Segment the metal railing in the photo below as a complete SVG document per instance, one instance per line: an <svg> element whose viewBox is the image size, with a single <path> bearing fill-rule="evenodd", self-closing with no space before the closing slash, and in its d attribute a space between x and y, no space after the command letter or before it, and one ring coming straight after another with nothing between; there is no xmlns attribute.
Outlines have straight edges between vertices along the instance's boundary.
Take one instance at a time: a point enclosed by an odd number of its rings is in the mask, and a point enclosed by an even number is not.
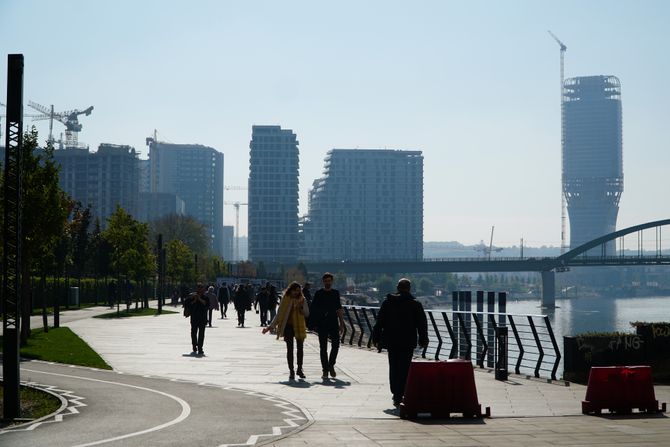
<svg viewBox="0 0 670 447"><path fill-rule="evenodd" d="M426 348L417 348L417 354L437 360L459 358L470 360L478 366L484 368L493 368L495 364L495 327L506 326L509 330L508 352L509 366L515 373L555 379L562 357L554 334L548 316L542 315L458 311L435 309L426 311L428 324L429 344ZM341 342L362 347L372 348L372 331L377 318L379 307L355 306L348 305L344 307L345 330L341 338Z"/></svg>

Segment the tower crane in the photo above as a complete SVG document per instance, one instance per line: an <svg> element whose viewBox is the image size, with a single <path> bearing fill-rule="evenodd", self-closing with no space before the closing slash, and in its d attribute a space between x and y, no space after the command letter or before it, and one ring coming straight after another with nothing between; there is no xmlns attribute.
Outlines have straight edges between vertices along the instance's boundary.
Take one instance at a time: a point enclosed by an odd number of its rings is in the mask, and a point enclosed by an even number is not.
<svg viewBox="0 0 670 447"><path fill-rule="evenodd" d="M564 83L564 58L567 47L555 34L548 30L548 32L553 39L557 42L560 48L560 93L561 115L561 168L562 172L561 179L562 184L561 187L561 254L565 253L567 247L566 240L566 201L565 194L563 190L563 185L565 180L563 171L564 159L565 132L564 128L565 124L564 115L564 97L563 93Z"/></svg>
<svg viewBox="0 0 670 447"><path fill-rule="evenodd" d="M239 214L240 206L248 206L248 203L242 203L238 201L234 202L224 201L224 205L231 205L235 207L236 213L235 236L235 246L233 255L236 261L240 261L239 250L239 241L240 237L239 232Z"/></svg>
<svg viewBox="0 0 670 447"><path fill-rule="evenodd" d="M43 120L47 119L50 121L49 128L49 141L53 143L53 137L52 133L54 120L58 121L65 125L66 129L65 133L66 137L66 147L78 147L78 133L82 130L82 126L78 120L78 115L90 115L94 107L91 106L84 110L75 109L61 112L54 112L54 107L52 104L50 108L28 100L28 105L42 114L34 117L33 121Z"/></svg>

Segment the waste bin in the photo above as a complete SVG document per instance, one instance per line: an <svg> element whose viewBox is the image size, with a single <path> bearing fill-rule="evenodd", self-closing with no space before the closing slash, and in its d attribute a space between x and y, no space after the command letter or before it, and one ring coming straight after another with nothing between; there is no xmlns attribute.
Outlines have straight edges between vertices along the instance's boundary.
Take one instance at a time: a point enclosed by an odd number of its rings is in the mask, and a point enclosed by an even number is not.
<svg viewBox="0 0 670 447"><path fill-rule="evenodd" d="M508 379L508 328L504 326L497 326L495 329L495 343L496 341L495 352L496 356L495 361L495 379L498 380L504 381Z"/></svg>
<svg viewBox="0 0 670 447"><path fill-rule="evenodd" d="M70 291L68 304L74 306L79 306L79 287L70 287Z"/></svg>

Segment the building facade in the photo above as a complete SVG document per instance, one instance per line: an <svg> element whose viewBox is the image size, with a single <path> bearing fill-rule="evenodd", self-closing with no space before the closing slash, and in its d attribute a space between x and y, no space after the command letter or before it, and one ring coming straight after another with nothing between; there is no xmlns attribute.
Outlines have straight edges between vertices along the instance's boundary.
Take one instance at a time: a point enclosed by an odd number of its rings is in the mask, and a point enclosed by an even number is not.
<svg viewBox="0 0 670 447"><path fill-rule="evenodd" d="M298 219L299 153L297 136L292 130L283 129L279 126L256 126L252 126L252 138L250 144L250 171L248 189L248 219L249 259L254 262L279 263L294 263L298 257Z"/></svg>
<svg viewBox="0 0 670 447"><path fill-rule="evenodd" d="M332 149L325 159L324 176L314 181L309 194L308 214L302 219L301 254L305 260L377 261L388 260L423 260L423 157L421 151L362 149Z"/></svg>
<svg viewBox="0 0 670 447"><path fill-rule="evenodd" d="M566 199L570 225L570 247L573 248L616 230L616 225L620 198L623 191L622 124L621 88L619 80L613 76L590 76L565 79L563 92L564 106L563 191ZM608 255L615 255L615 244L613 240L606 248Z"/></svg>
<svg viewBox="0 0 670 447"><path fill-rule="evenodd" d="M223 252L222 256L224 260L228 262L233 261L239 261L239 259L235 259L234 244L234 226L223 225Z"/></svg>
<svg viewBox="0 0 670 447"><path fill-rule="evenodd" d="M102 228L106 228L106 220L115 211L117 204L134 217L138 217L139 179L138 154L132 146L108 144L103 143L99 146L98 151L92 153L86 148L69 148L54 150L54 161L60 165L59 182L60 187L75 200L81 202L84 207L90 205L94 218L99 218Z"/></svg>
<svg viewBox="0 0 670 447"><path fill-rule="evenodd" d="M185 213L191 216L206 226L211 243L210 247L215 254L222 256L223 250L224 155L213 148L201 145L191 144L174 144L155 141L153 138L148 138L150 167L150 192L155 193L172 193L185 203Z"/></svg>
<svg viewBox="0 0 670 447"><path fill-rule="evenodd" d="M138 216L138 220L145 222L150 222L171 214L184 215L186 214L185 202L175 194L166 193L139 192Z"/></svg>

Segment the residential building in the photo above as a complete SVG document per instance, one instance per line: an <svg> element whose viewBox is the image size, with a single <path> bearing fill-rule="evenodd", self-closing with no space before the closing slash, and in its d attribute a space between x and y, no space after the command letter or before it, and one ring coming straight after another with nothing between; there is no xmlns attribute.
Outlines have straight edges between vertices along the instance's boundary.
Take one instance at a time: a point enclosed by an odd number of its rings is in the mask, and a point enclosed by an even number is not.
<svg viewBox="0 0 670 447"><path fill-rule="evenodd" d="M298 217L299 155L297 135L291 130L269 125L258 126L254 125L252 129L252 138L250 144L250 170L248 190L248 221L249 259L254 262L277 263L291 264L298 259Z"/></svg>
<svg viewBox="0 0 670 447"><path fill-rule="evenodd" d="M211 147L195 144L175 144L156 141L152 138L146 138L149 146L150 174L150 193L169 193L175 195L184 201L186 214L191 216L206 226L211 242L210 248L220 257L223 253L223 192L224 154Z"/></svg>
<svg viewBox="0 0 670 447"><path fill-rule="evenodd" d="M145 222L149 222L171 214L186 215L186 209L185 202L176 195L171 193L145 192L139 192L138 220Z"/></svg>
<svg viewBox="0 0 670 447"><path fill-rule="evenodd" d="M301 254L305 260L377 261L394 260L423 260L423 157L421 151L366 149L332 149L325 159L324 176L314 181L309 194L308 213L302 221L302 242Z"/></svg>
<svg viewBox="0 0 670 447"><path fill-rule="evenodd" d="M115 210L118 205L131 215L137 218L138 210L139 181L138 154L133 147L125 145L118 145L104 143L99 145L97 152L91 153L88 148L74 147L54 150L54 161L60 165L59 182L60 187L75 200L80 202L85 206L91 206L93 216L100 219L101 226L105 228L107 219Z"/></svg>

